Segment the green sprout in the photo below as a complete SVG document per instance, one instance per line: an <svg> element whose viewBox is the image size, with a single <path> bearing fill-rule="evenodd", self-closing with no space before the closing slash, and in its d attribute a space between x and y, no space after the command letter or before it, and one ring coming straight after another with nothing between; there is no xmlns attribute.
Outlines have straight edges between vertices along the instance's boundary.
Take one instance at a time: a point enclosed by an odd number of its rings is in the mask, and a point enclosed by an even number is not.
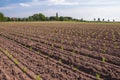
<svg viewBox="0 0 120 80"><path fill-rule="evenodd" d="M61 40L61 45L63 42L63 40Z"/></svg>
<svg viewBox="0 0 120 80"><path fill-rule="evenodd" d="M100 74L96 74L96 78L99 80L100 80Z"/></svg>
<svg viewBox="0 0 120 80"><path fill-rule="evenodd" d="M37 74L36 79L37 80L42 80L42 79L39 74L38 76Z"/></svg>
<svg viewBox="0 0 120 80"><path fill-rule="evenodd" d="M8 50L6 50L5 53L7 55L9 55Z"/></svg>
<svg viewBox="0 0 120 80"><path fill-rule="evenodd" d="M60 65L62 62L62 60L60 58L59 61Z"/></svg>
<svg viewBox="0 0 120 80"><path fill-rule="evenodd" d="M61 46L61 49L64 50L64 48L65 47Z"/></svg>
<svg viewBox="0 0 120 80"><path fill-rule="evenodd" d="M73 67L73 70L77 71L79 69L77 67Z"/></svg>
<svg viewBox="0 0 120 80"><path fill-rule="evenodd" d="M23 72L27 73L25 72L27 72L27 68L25 66L23 69Z"/></svg>
<svg viewBox="0 0 120 80"><path fill-rule="evenodd" d="M94 48L92 46L88 46L89 50L92 50Z"/></svg>
<svg viewBox="0 0 120 80"><path fill-rule="evenodd" d="M73 56L75 54L75 50L73 50L72 53Z"/></svg>
<svg viewBox="0 0 120 80"><path fill-rule="evenodd" d="M13 56L11 55L8 56L11 58L13 58Z"/></svg>
<svg viewBox="0 0 120 80"><path fill-rule="evenodd" d="M52 44L52 47L54 47L54 44Z"/></svg>
<svg viewBox="0 0 120 80"><path fill-rule="evenodd" d="M102 62L106 62L106 60L103 56L102 58Z"/></svg>
<svg viewBox="0 0 120 80"><path fill-rule="evenodd" d="M19 63L15 58L14 61L17 66Z"/></svg>
<svg viewBox="0 0 120 80"><path fill-rule="evenodd" d="M32 51L32 47L30 47L31 52Z"/></svg>
<svg viewBox="0 0 120 80"><path fill-rule="evenodd" d="M107 48L103 50L104 55L105 54L107 50Z"/></svg>

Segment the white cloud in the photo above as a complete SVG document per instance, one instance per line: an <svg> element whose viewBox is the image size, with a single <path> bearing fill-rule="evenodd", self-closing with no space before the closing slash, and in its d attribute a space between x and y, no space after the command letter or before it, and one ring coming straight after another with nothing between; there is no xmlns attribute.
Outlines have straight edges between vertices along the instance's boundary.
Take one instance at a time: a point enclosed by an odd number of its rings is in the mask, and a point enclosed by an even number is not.
<svg viewBox="0 0 120 80"><path fill-rule="evenodd" d="M30 7L30 5L26 3L19 3L20 6L25 7Z"/></svg>
<svg viewBox="0 0 120 80"><path fill-rule="evenodd" d="M40 0L33 0L33 2L38 2Z"/></svg>
<svg viewBox="0 0 120 80"><path fill-rule="evenodd" d="M37 6L43 6L41 5L46 6L59 6L57 5L61 6L59 5L64 6L69 6L78 5L79 3L80 2L76 2L64 0L33 0L29 2L21 3L12 4L2 7L0 7L0 10L9 10L13 8L19 8L20 6L25 7L37 7L35 6L39 7Z"/></svg>
<svg viewBox="0 0 120 80"><path fill-rule="evenodd" d="M89 0L83 0L85 1L82 0L80 3L80 5L85 6L90 6L88 7L92 6L96 7L95 6L101 7L99 6L118 6L120 3L120 1L118 0L91 0L87 1Z"/></svg>
<svg viewBox="0 0 120 80"><path fill-rule="evenodd" d="M50 2L51 3L55 5L78 5L80 3L76 2L69 2L65 0L49 0Z"/></svg>
<svg viewBox="0 0 120 80"><path fill-rule="evenodd" d="M28 2L27 4L31 4L29 5L33 6L46 5L46 6L53 5L57 5L55 6L60 5L62 6L63 4L63 6L68 5L66 6L70 5L68 6L72 5L70 6L74 5L78 5L79 3L80 2L76 2L64 0L32 0L32 2Z"/></svg>
<svg viewBox="0 0 120 80"><path fill-rule="evenodd" d="M1 12L3 10L13 9L14 7L11 6L8 6L4 7L0 7Z"/></svg>

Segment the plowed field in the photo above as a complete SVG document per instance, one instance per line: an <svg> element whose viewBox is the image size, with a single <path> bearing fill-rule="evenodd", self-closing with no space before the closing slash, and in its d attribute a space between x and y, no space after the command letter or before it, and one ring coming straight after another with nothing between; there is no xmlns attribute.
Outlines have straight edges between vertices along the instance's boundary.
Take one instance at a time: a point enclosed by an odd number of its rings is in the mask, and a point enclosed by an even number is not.
<svg viewBox="0 0 120 80"><path fill-rule="evenodd" d="M1 22L0 25L0 80L120 80L120 24L118 23L88 23L66 22Z"/></svg>

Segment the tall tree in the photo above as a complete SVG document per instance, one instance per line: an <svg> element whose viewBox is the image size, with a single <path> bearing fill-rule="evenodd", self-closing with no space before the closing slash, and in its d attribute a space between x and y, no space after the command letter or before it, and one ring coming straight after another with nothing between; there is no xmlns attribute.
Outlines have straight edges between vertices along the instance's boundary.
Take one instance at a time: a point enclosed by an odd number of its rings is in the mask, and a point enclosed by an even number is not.
<svg viewBox="0 0 120 80"><path fill-rule="evenodd" d="M39 13L39 20L41 21L45 21L46 19L45 15L44 15L41 13Z"/></svg>
<svg viewBox="0 0 120 80"><path fill-rule="evenodd" d="M104 22L105 20L103 17L102 21Z"/></svg>
<svg viewBox="0 0 120 80"><path fill-rule="evenodd" d="M64 17L60 16L59 19L59 21L64 21Z"/></svg>
<svg viewBox="0 0 120 80"><path fill-rule="evenodd" d="M56 17L54 16L50 16L49 19L51 21L55 21L56 19Z"/></svg>
<svg viewBox="0 0 120 80"><path fill-rule="evenodd" d="M114 18L113 21L114 22L115 22Z"/></svg>
<svg viewBox="0 0 120 80"><path fill-rule="evenodd" d="M34 21L33 16L29 16L28 19L29 21L33 21L33 19Z"/></svg>
<svg viewBox="0 0 120 80"><path fill-rule="evenodd" d="M46 19L45 15L44 15L41 13L37 14L33 14L35 15L29 17L29 20L32 21L45 21Z"/></svg>
<svg viewBox="0 0 120 80"><path fill-rule="evenodd" d="M98 21L100 21L100 18L98 18Z"/></svg>
<svg viewBox="0 0 120 80"><path fill-rule="evenodd" d="M10 17L5 17L5 21L10 21Z"/></svg>
<svg viewBox="0 0 120 80"><path fill-rule="evenodd" d="M82 19L81 17L80 21L84 21L83 17Z"/></svg>
<svg viewBox="0 0 120 80"><path fill-rule="evenodd" d="M39 19L39 15L37 14L35 14L32 16L34 21L38 21Z"/></svg>
<svg viewBox="0 0 120 80"><path fill-rule="evenodd" d="M4 21L5 19L4 14L0 12L0 21Z"/></svg>

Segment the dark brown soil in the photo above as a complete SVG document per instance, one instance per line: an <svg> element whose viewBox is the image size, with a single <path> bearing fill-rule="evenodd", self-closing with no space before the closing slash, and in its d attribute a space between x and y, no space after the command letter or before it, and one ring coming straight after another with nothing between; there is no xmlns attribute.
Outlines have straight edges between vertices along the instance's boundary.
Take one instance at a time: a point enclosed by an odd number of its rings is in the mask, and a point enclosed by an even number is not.
<svg viewBox="0 0 120 80"><path fill-rule="evenodd" d="M36 78L40 78L43 80L95 80L99 79L104 80L119 80L120 78L120 46L120 25L118 24L106 24L108 23L101 24L95 23L97 24L87 23L46 23L36 23L32 22L34 23L1 23L0 26L0 46L1 50L0 55L0 60L2 61L0 65L0 80L36 80ZM9 54L13 56L13 58L11 58L7 55L5 53L6 49L7 50ZM18 60L19 64L17 65L15 64L14 59ZM28 69L26 70L23 69Z"/></svg>

